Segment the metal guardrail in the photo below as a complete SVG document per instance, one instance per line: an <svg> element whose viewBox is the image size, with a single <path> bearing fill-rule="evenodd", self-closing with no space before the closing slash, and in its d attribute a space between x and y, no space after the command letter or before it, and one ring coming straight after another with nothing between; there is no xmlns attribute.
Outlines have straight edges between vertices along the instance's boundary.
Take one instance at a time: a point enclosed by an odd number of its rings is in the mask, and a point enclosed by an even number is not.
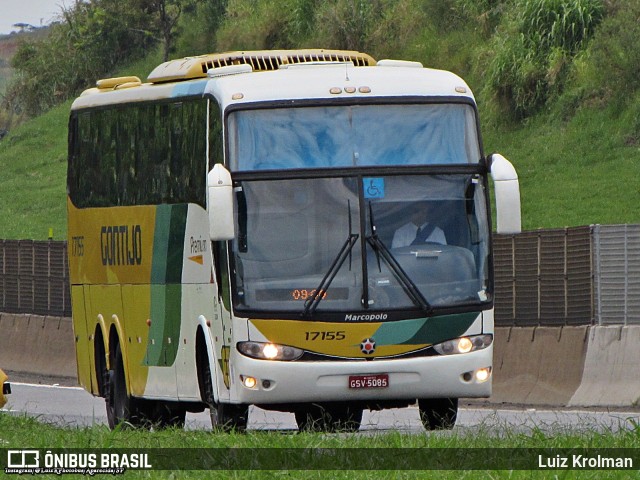
<svg viewBox="0 0 640 480"><path fill-rule="evenodd" d="M524 326L535 325L581 325L594 323L594 298L591 235L592 227L577 227L561 229L532 231L514 235L495 235L494 240L495 305L495 321L497 325L505 326L512 325Z"/></svg>
<svg viewBox="0 0 640 480"><path fill-rule="evenodd" d="M494 235L495 323L500 326L640 324L640 225L591 226L526 232L516 235ZM66 241L0 240L0 311L10 313L31 313L40 315L71 316L71 308Z"/></svg>
<svg viewBox="0 0 640 480"><path fill-rule="evenodd" d="M595 225L593 229L594 262L595 270L594 275L596 316L599 324L640 324L640 225Z"/></svg>
<svg viewBox="0 0 640 480"><path fill-rule="evenodd" d="M8 240L0 240L0 311L8 313L30 313L42 315L65 316L71 316L70 288L68 271L66 242L56 241Z"/></svg>

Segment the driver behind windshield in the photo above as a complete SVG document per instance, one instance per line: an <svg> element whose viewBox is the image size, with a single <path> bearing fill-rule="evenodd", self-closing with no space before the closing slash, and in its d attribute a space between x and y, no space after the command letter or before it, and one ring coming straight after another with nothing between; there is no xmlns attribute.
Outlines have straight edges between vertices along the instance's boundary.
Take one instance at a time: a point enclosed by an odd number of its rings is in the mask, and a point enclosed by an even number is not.
<svg viewBox="0 0 640 480"><path fill-rule="evenodd" d="M412 208L409 221L396 230L393 237L391 247L393 249L414 245L418 245L426 243L434 243L446 245L447 241L443 230L433 223L434 211L434 206L428 202L419 202Z"/></svg>

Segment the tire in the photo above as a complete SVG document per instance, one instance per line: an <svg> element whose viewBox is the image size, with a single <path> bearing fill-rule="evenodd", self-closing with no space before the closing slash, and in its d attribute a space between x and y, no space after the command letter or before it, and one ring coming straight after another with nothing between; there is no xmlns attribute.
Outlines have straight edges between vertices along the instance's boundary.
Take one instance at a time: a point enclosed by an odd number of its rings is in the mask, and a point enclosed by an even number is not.
<svg viewBox="0 0 640 480"><path fill-rule="evenodd" d="M242 432L246 430L248 419L248 405L236 405L219 403L215 402L210 364L208 358L201 353L197 356L200 374L199 381L201 399L209 408L212 428L217 431L229 432L234 431Z"/></svg>
<svg viewBox="0 0 640 480"><path fill-rule="evenodd" d="M299 431L320 432L356 432L360 427L363 413L363 409L345 404L332 405L328 404L312 404L294 412Z"/></svg>
<svg viewBox="0 0 640 480"><path fill-rule="evenodd" d="M211 421L213 429L225 432L237 431L238 432L244 432L246 429L248 421L248 405L240 405L217 403L210 407L210 411Z"/></svg>
<svg viewBox="0 0 640 480"><path fill-rule="evenodd" d="M109 394L109 382L110 372L106 366L106 358L103 341L103 338L100 330L96 328L95 342L94 357L98 392L99 396L106 399Z"/></svg>
<svg viewBox="0 0 640 480"><path fill-rule="evenodd" d="M420 416L423 425L426 430L449 430L453 428L457 419L458 405L458 398L437 398L435 399L419 399L418 404Z"/></svg>
<svg viewBox="0 0 640 480"><path fill-rule="evenodd" d="M113 369L107 372L107 390L105 399L108 423L112 430L120 426L130 426L139 427L149 423L149 416L145 414L144 409L140 408L143 403L128 395L125 377L124 364L119 343L116 347Z"/></svg>

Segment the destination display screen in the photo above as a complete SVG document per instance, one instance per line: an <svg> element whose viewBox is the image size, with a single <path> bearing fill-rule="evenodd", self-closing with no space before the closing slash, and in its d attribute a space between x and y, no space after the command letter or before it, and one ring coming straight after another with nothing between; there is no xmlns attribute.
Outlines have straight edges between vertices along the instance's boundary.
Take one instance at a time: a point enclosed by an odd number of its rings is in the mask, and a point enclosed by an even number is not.
<svg viewBox="0 0 640 480"><path fill-rule="evenodd" d="M257 301L299 301L303 302L316 296L316 288L274 288L272 289L260 289L255 292ZM321 299L329 301L334 300L346 300L349 296L349 288L332 287L325 291L321 291Z"/></svg>

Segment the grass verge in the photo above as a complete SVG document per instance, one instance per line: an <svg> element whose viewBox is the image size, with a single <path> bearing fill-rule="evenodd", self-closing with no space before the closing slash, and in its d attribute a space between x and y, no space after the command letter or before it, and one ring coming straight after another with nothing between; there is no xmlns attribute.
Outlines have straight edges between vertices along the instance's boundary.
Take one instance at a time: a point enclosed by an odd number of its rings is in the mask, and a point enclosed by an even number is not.
<svg viewBox="0 0 640 480"><path fill-rule="evenodd" d="M638 477L638 471L590 470L541 470L537 471L515 470L479 470L405 471L387 470L379 454L402 455L415 448L419 454L429 455L435 449L488 449L489 455L512 455L514 449L640 449L640 424L634 428L615 432L609 431L562 431L551 434L536 429L526 434L507 429L476 427L466 432L460 428L453 432L414 434L391 432L368 434L321 434L263 431L253 431L243 434L169 429L155 432L125 429L112 431L102 426L77 428L56 426L40 422L33 418L0 414L0 448L81 449L189 449L244 449L249 452L261 452L255 449L285 449L309 449L316 452L326 449L357 449L357 455L369 456L371 470L350 471L342 465L328 463L325 470L284 470L182 471L162 470L125 472L125 478L248 478L255 479L270 478L375 478L379 479L406 478L523 478L623 478ZM456 468L457 462L454 458L446 468ZM464 456L465 452L455 451Z"/></svg>

